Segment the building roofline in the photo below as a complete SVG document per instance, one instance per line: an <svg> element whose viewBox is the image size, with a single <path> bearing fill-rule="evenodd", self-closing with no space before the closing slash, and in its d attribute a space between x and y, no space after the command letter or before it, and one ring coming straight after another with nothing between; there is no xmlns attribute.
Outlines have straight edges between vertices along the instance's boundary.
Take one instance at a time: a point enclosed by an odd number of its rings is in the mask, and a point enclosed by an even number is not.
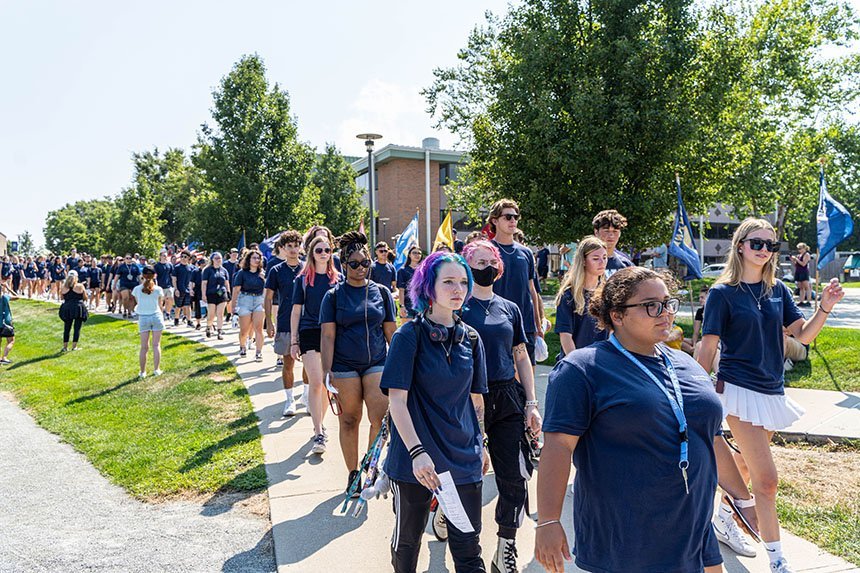
<svg viewBox="0 0 860 573"><path fill-rule="evenodd" d="M394 159L402 159L425 160L425 148L388 144L374 153L374 163L378 166ZM430 160L445 163L462 163L466 154L466 152L451 150L430 149ZM359 175L366 173L367 169L367 157L365 156L360 159L352 163L352 166Z"/></svg>

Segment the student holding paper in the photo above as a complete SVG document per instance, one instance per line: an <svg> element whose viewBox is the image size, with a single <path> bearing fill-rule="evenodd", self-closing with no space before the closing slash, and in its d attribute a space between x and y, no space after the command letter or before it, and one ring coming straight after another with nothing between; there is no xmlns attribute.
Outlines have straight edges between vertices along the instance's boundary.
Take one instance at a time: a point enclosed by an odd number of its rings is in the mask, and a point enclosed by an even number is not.
<svg viewBox="0 0 860 573"><path fill-rule="evenodd" d="M396 522L392 538L392 564L396 573L415 572L421 537L428 518L430 505L434 492L446 506L448 541L457 573L486 571L479 541L481 528L482 478L489 461L483 443L484 394L488 392L483 344L476 331L462 322L456 314L470 296L473 282L469 266L461 256L437 251L427 257L416 270L410 285L410 298L418 314L414 320L405 322L393 336L380 385L389 396L392 425L390 450L385 465L385 472L391 478ZM442 479L450 477L457 491L441 488Z"/></svg>

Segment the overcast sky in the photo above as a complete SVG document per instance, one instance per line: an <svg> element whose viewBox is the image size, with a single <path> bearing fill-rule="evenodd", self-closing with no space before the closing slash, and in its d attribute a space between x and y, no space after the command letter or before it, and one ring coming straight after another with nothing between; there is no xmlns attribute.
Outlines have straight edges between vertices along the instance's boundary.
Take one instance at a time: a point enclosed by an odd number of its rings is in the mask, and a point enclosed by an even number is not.
<svg viewBox="0 0 860 573"><path fill-rule="evenodd" d="M12 240L28 229L40 245L46 212L70 202L116 194L131 182L131 153L154 148L190 147L196 140L200 124L210 120L211 92L241 56L257 52L265 61L268 79L288 90L302 139L321 149L326 142L335 142L344 154L361 155L364 145L354 135L368 131L384 134L381 143L419 145L423 137L437 136L446 148L455 143L450 134L435 132L418 90L430 84L434 67L453 65L472 28L484 21L484 11L506 12L508 0L414 2L410 1L248 2L193 1L91 2L0 0L0 51L3 55L3 86L0 97L0 231Z"/></svg>

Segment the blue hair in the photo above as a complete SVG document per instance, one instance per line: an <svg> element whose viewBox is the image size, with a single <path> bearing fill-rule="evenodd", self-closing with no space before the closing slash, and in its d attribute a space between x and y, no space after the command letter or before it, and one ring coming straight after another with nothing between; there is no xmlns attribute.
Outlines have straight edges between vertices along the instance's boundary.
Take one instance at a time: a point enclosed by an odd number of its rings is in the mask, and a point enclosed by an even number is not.
<svg viewBox="0 0 860 573"><path fill-rule="evenodd" d="M410 283L409 292L413 307L418 312L422 312L427 309L435 298L435 284L439 267L445 263L457 263L465 270L468 281L468 289L464 301L468 300L471 295L473 287L473 279L471 270L465 259L457 254L439 251L431 254L422 261L416 270Z"/></svg>

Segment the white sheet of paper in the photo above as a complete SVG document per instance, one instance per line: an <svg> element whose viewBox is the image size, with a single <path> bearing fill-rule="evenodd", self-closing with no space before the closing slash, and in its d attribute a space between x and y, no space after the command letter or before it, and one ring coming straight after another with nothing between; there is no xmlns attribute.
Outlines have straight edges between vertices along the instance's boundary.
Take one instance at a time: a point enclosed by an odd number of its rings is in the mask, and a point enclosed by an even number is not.
<svg viewBox="0 0 860 573"><path fill-rule="evenodd" d="M330 377L330 374L327 374L324 383L326 388L330 393L334 394L338 394L338 390L332 385Z"/></svg>
<svg viewBox="0 0 860 573"><path fill-rule="evenodd" d="M436 496L441 506L447 521L452 524L463 533L473 533L474 529L467 515L460 499L450 471L438 474L441 485L441 491Z"/></svg>

